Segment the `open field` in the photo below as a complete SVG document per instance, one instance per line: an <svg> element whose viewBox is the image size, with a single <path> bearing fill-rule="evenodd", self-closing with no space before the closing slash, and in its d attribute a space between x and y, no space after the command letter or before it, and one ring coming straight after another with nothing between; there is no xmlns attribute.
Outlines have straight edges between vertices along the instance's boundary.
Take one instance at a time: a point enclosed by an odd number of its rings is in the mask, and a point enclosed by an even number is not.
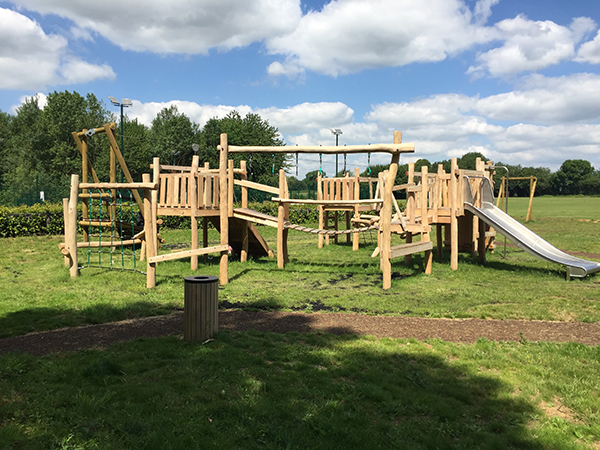
<svg viewBox="0 0 600 450"><path fill-rule="evenodd" d="M38 357L17 354L0 356L0 449L261 448L483 448L571 449L600 448L600 348L573 344L480 341L469 346L435 340L425 341L293 333L285 334L226 331L205 345L185 343L176 338L145 339L98 349ZM374 246L368 239L357 253L344 243L317 250L315 236L290 231L290 264L281 270L268 258L230 265L231 282L218 293L223 305L249 309L290 309L306 311L354 311L369 314L600 322L600 276L566 282L562 267L542 262L511 246L504 258L501 243L485 265L463 254L457 272L450 271L448 256L434 263L433 274L425 277L420 256L415 256L410 267L395 261L392 289L382 292L378 260L369 258ZM3 240L3 261L0 271L0 338L29 332L169 313L183 308L183 278L191 274L186 260L158 264L157 288L145 290L145 276L135 272L86 268L78 279L71 280L58 251L59 237L44 236ZM568 200L575 219L560 217L567 205L555 208L536 200L530 228L561 249L600 254L600 209L585 198ZM164 230L168 247L189 241L189 232ZM201 261L198 274L218 275L217 259ZM525 215L527 199L511 199L509 210L519 216L520 201ZM274 242L274 230L260 228L269 242Z"/></svg>

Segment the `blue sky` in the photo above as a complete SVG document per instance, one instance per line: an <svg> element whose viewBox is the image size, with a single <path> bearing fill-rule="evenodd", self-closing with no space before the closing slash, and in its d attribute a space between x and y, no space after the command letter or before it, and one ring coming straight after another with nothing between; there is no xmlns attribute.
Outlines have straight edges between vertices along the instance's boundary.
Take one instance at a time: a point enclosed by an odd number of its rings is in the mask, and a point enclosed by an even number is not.
<svg viewBox="0 0 600 450"><path fill-rule="evenodd" d="M142 8L137 0L91 2L68 0L0 0L0 110L13 113L27 96L38 95L41 107L48 92L68 90L83 94L91 92L112 108L107 96L134 100L126 114L149 125L158 111L172 104L202 126L211 117L221 117L233 110L257 113L277 127L288 144L332 145L336 140L329 129L342 128L339 145L390 142L395 129L403 132L404 142L415 142L415 155L402 157L404 162L421 158L437 161L477 150L495 161L528 166L544 166L556 170L565 159L586 159L600 169L600 2L596 0L365 0L310 1L290 0L183 0L175 1L147 0ZM318 168L318 158L307 156L300 161L299 175ZM349 157L348 166L366 168L366 157ZM388 162L383 155L373 155L372 163ZM325 171L333 173L333 161L325 160Z"/></svg>

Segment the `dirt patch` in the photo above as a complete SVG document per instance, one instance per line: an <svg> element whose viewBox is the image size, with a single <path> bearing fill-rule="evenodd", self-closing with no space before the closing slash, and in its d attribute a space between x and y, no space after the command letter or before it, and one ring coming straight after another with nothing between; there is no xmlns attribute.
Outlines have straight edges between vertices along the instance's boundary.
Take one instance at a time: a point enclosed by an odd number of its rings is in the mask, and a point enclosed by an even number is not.
<svg viewBox="0 0 600 450"><path fill-rule="evenodd" d="M472 343L482 338L498 341L520 341L524 339L531 341L576 342L588 345L600 345L600 323L499 320L465 319L441 319L388 316L374 316L352 313L312 313L272 311L246 311L230 309L219 311L219 329L284 333L293 331L302 332L323 332L337 334L371 335L380 338L415 338L421 340L435 338L458 343ZM113 343L142 338L150 338L166 336L179 336L183 334L183 311L168 315L111 323L33 333L22 336L0 339L0 354L12 352L22 352L40 355L98 347L105 347Z"/></svg>

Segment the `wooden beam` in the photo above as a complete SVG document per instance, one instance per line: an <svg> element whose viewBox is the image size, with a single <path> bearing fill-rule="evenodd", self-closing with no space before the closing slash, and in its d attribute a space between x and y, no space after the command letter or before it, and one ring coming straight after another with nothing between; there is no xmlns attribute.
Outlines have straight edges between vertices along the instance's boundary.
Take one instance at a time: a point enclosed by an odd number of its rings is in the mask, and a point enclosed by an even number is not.
<svg viewBox="0 0 600 450"><path fill-rule="evenodd" d="M245 180L238 180L234 180L234 184L247 188L258 190L270 193L277 195L279 194L279 188Z"/></svg>
<svg viewBox="0 0 600 450"><path fill-rule="evenodd" d="M97 190L106 189L132 189L130 190L143 189L154 190L158 189L158 183L152 182L145 183L143 182L131 182L127 183L109 182L100 182L96 183L79 183L80 189L99 189Z"/></svg>
<svg viewBox="0 0 600 450"><path fill-rule="evenodd" d="M183 251L160 255L155 256L147 259L150 263L154 263L180 259L190 257L202 255L211 253L224 252L222 251L228 252L228 245L221 245L223 244L214 246Z"/></svg>
<svg viewBox="0 0 600 450"><path fill-rule="evenodd" d="M228 146L229 153L291 153L334 154L377 153L388 153L393 154L410 153L414 153L415 147L414 143L408 143L404 144L401 143L397 144L384 144L362 145L354 145L341 147L337 146L243 146Z"/></svg>

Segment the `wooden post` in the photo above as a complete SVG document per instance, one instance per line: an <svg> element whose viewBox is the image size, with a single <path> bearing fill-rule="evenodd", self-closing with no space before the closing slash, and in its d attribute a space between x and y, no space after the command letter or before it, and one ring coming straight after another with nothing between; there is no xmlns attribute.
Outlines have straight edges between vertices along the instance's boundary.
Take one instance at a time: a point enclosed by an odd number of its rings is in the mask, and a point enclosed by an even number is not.
<svg viewBox="0 0 600 450"><path fill-rule="evenodd" d="M151 201L151 215L149 220L151 221L151 235L145 238L146 243L149 239L153 240L154 257L157 254L159 245L158 238L158 219L157 215L158 211L158 189L151 191L150 195ZM156 157L152 160L154 161L153 168L153 173L152 178L154 183L158 186L160 179L160 161L158 157Z"/></svg>
<svg viewBox="0 0 600 450"><path fill-rule="evenodd" d="M409 223L415 223L416 209L416 192L407 193L406 213ZM408 178L407 183L410 184L414 183L414 163L408 163ZM406 243L412 243L413 240L413 236L411 232L406 232ZM405 256L405 263L408 267L412 262L412 255L410 254Z"/></svg>
<svg viewBox="0 0 600 450"><path fill-rule="evenodd" d="M242 226L241 234L242 244L240 257L240 261L243 262L247 261L248 252L249 248L248 227L248 222L244 222ZM248 208L248 189L246 186L242 186L241 191L241 204L242 208ZM246 181L247 177L246 161L242 160L240 163L241 173L241 179Z"/></svg>
<svg viewBox="0 0 600 450"><path fill-rule="evenodd" d="M526 222L532 220L532 207L534 195L537 183L537 179L535 176L531 176L530 181L530 196L527 215L526 216Z"/></svg>
<svg viewBox="0 0 600 450"><path fill-rule="evenodd" d="M451 158L450 197L451 218L450 229L451 260L451 270L458 270L458 218L459 210L458 199L459 201L458 190L459 184L457 178L459 174L457 158Z"/></svg>
<svg viewBox="0 0 600 450"><path fill-rule="evenodd" d="M228 217L233 217L234 201L234 160L228 160L227 181L228 190L227 191L227 209Z"/></svg>
<svg viewBox="0 0 600 450"><path fill-rule="evenodd" d="M391 286L391 263L390 259L391 241L391 224L393 187L398 168L398 164L400 155L397 153L392 155L391 162L385 181L385 185L383 193L383 203L380 218L380 222L382 230L380 244L380 264L383 274L383 289L388 290ZM394 132L394 143L401 143L401 132Z"/></svg>
<svg viewBox="0 0 600 450"><path fill-rule="evenodd" d="M77 277L78 273L77 235L77 208L79 185L79 175L71 175L71 185L68 209L69 225L69 229L68 242L65 242L69 248L70 266L70 275L72 278Z"/></svg>
<svg viewBox="0 0 600 450"><path fill-rule="evenodd" d="M354 173L354 200L360 200L360 173L359 168L355 168ZM359 249L359 238L360 240L359 232L355 232L352 234L353 242L353 250L355 251ZM356 204L354 208L354 218L359 220L360 216L360 205Z"/></svg>
<svg viewBox="0 0 600 450"><path fill-rule="evenodd" d="M68 211L69 207L69 198L63 198L63 210L64 232L64 236L65 246L68 241L69 231L69 225L68 223L69 219L69 215ZM70 268L70 257L66 248L63 249L64 259L64 264L66 268Z"/></svg>
<svg viewBox="0 0 600 450"><path fill-rule="evenodd" d="M279 202L278 207L278 219L277 242L277 260L279 268L283 268L288 259L287 252L287 237L288 231L284 226L289 214L289 206L287 203ZM283 199L287 199L287 185L285 173L284 169L280 169L279 176L279 198Z"/></svg>
<svg viewBox="0 0 600 450"><path fill-rule="evenodd" d="M220 154L219 177L220 225L221 245L229 245L229 237L228 196L227 168L228 162L228 147L227 134L223 132L220 136ZM228 250L223 250L220 256L220 284L224 285L228 283Z"/></svg>
<svg viewBox="0 0 600 450"><path fill-rule="evenodd" d="M153 213L153 192L145 188L143 192L144 196L143 202L144 210L144 232L146 243L146 256L147 266L146 275L147 273L146 288L154 288L156 284L156 263L149 262L152 257L157 256L157 245L155 219L153 219L154 214ZM150 182L150 174L142 174L142 182ZM157 164L155 162L154 166L156 171Z"/></svg>
<svg viewBox="0 0 600 450"><path fill-rule="evenodd" d="M198 188L197 184L198 178L198 173L199 159L198 155L193 155L190 173L188 179L188 197L190 205L191 223L191 249L194 250L198 249L199 244L198 227L198 221L197 217L198 211ZM198 268L198 255L191 255L191 270L194 271Z"/></svg>
<svg viewBox="0 0 600 450"><path fill-rule="evenodd" d="M189 341L198 341L203 342L214 337L218 330L218 278L214 276L192 276L184 278L184 340Z"/></svg>
<svg viewBox="0 0 600 450"><path fill-rule="evenodd" d="M428 167L424 164L421 169L421 180L422 184L421 201L421 224L422 228L421 235L421 241L430 242L428 212ZM431 274L432 270L432 260L433 258L432 251L425 251L424 258L425 274Z"/></svg>

